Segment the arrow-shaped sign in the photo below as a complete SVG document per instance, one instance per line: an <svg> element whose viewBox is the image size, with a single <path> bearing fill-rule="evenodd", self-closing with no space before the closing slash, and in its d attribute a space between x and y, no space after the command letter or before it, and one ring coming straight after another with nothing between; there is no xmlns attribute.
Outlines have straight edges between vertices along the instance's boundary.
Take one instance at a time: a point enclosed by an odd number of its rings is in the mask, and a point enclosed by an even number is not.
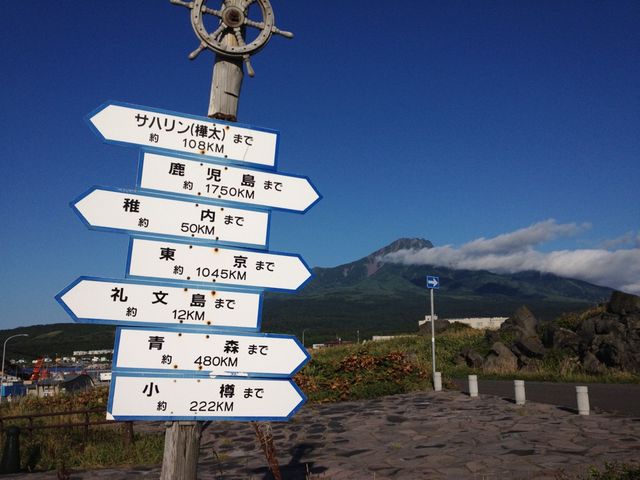
<svg viewBox="0 0 640 480"><path fill-rule="evenodd" d="M320 200L321 196L306 177L278 174L251 169L234 167L145 152L140 164L139 180L138 185L141 189L194 196L221 201L242 203L298 212L305 212Z"/></svg>
<svg viewBox="0 0 640 480"><path fill-rule="evenodd" d="M269 220L269 213L237 209L162 197L155 194L133 192L122 190L94 187L70 204L89 228L130 233L138 233L205 240L222 243L266 245Z"/></svg>
<svg viewBox="0 0 640 480"><path fill-rule="evenodd" d="M96 133L109 143L120 143L137 145L153 148L187 153L209 158L215 158L270 167L275 167L278 142L278 135L275 131L234 123L228 123L204 117L115 102L111 102L102 105L88 116L88 121L95 127Z"/></svg>
<svg viewBox="0 0 640 480"><path fill-rule="evenodd" d="M222 328L236 328L248 330L258 330L260 325L260 314L263 295L255 293L245 293L220 290L186 288L150 283L81 277L56 296L57 300L75 321L81 323L94 323L139 326L180 327L185 330L198 331L209 331Z"/></svg>
<svg viewBox="0 0 640 480"><path fill-rule="evenodd" d="M117 328L113 368L118 371L129 370L167 371L176 373L207 374L214 376L237 375L256 377L289 377L294 375L306 364L310 357L295 337L275 334L185 333L175 330Z"/></svg>
<svg viewBox="0 0 640 480"><path fill-rule="evenodd" d="M427 288L432 289L439 289L439 277L435 276L427 276Z"/></svg>
<svg viewBox="0 0 640 480"><path fill-rule="evenodd" d="M286 421L299 409L306 400L305 396L293 382L289 380L242 378L235 377L225 378L199 378L171 377L142 372L137 375L113 373L107 411L116 420L122 421L139 420L193 420Z"/></svg>
<svg viewBox="0 0 640 480"><path fill-rule="evenodd" d="M179 243L133 238L131 241L126 275L134 277L146 277L179 281L236 285L257 288L266 288L278 290L297 290L313 275L299 256L222 248L216 248Z"/></svg>

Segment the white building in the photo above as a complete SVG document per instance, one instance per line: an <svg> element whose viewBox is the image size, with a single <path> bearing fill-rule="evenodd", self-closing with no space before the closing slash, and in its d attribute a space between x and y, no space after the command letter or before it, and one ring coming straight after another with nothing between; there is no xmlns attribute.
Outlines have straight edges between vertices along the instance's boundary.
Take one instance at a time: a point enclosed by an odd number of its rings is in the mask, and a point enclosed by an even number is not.
<svg viewBox="0 0 640 480"><path fill-rule="evenodd" d="M504 321L508 320L508 317L473 317L469 318L449 318L445 320L451 323L456 322L468 325L473 328L482 330L486 329L491 330L498 330ZM426 315L424 320L418 322L419 326L420 326L430 321L430 315ZM436 314L434 319L438 319Z"/></svg>

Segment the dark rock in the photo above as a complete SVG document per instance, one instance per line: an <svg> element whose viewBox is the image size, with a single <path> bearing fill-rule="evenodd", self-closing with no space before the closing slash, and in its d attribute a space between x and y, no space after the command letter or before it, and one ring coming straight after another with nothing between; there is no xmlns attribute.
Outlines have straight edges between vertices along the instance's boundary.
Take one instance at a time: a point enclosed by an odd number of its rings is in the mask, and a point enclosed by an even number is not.
<svg viewBox="0 0 640 480"><path fill-rule="evenodd" d="M587 352L582 360L583 364L584 371L588 374L596 375L604 373L606 371L606 367L601 363L593 353Z"/></svg>
<svg viewBox="0 0 640 480"><path fill-rule="evenodd" d="M469 349L465 349L459 353L458 358L464 362L468 367L476 369L481 367L484 361L483 356L473 350Z"/></svg>
<svg viewBox="0 0 640 480"><path fill-rule="evenodd" d="M545 354L545 349L539 337L535 336L521 338L515 341L515 345L522 354L526 356L532 358L543 358Z"/></svg>
<svg viewBox="0 0 640 480"><path fill-rule="evenodd" d="M516 372L518 366L518 362L517 358L510 349L500 342L495 342L490 351L485 358L482 367L485 372L492 373L492 372L497 373Z"/></svg>
<svg viewBox="0 0 640 480"><path fill-rule="evenodd" d="M574 353L579 353L582 340L578 334L568 329L560 327L555 327L552 331L551 338L552 336L552 347L561 350L569 350Z"/></svg>
<svg viewBox="0 0 640 480"><path fill-rule="evenodd" d="M451 324L448 320L440 319L436 319L434 327L435 333L438 334L444 332L450 328ZM418 335L427 336L431 337L431 322L427 321L419 327Z"/></svg>
<svg viewBox="0 0 640 480"><path fill-rule="evenodd" d="M594 323L595 333L599 335L604 335L612 333L615 334L619 334L623 333L625 329L625 325L620 322L620 318L616 315L606 314L606 313L594 319Z"/></svg>
<svg viewBox="0 0 640 480"><path fill-rule="evenodd" d="M578 335L583 339L589 344L591 343L596 333L595 325L597 320L600 317L592 317L583 321L579 326L577 330Z"/></svg>
<svg viewBox="0 0 640 480"><path fill-rule="evenodd" d="M495 343L500 341L500 335L498 331L494 330L486 330L485 333L485 340L487 344L491 344L492 345Z"/></svg>
<svg viewBox="0 0 640 480"><path fill-rule="evenodd" d="M518 337L529 337L536 336L536 330L537 320L532 313L525 305L516 310L516 312L501 325L500 331L505 332L513 332Z"/></svg>
<svg viewBox="0 0 640 480"><path fill-rule="evenodd" d="M605 335L597 335L592 342L592 349L595 349L595 354L598 359L608 367L621 367L625 359L625 344L623 340L611 334Z"/></svg>
<svg viewBox="0 0 640 480"><path fill-rule="evenodd" d="M640 313L640 296L630 294L618 291L614 291L612 294L607 306L608 311L615 314L622 315Z"/></svg>

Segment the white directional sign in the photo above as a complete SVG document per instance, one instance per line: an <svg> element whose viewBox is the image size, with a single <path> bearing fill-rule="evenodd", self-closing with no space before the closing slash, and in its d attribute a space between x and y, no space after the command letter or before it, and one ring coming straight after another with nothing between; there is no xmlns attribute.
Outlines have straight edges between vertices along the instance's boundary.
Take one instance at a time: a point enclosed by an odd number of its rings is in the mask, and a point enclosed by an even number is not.
<svg viewBox="0 0 640 480"><path fill-rule="evenodd" d="M426 278L427 288L432 289L439 289L440 282L438 276L427 276Z"/></svg>
<svg viewBox="0 0 640 480"><path fill-rule="evenodd" d="M101 136L106 142L133 144L147 147L188 153L210 158L218 158L270 167L274 167L277 152L278 138L277 132L234 123L227 123L209 118L158 110L148 107L115 103L109 103L101 106L87 118Z"/></svg>
<svg viewBox="0 0 640 480"><path fill-rule="evenodd" d="M140 326L180 327L186 330L210 331L221 328L237 328L249 330L258 330L260 325L260 313L262 302L262 294L234 292L218 290L187 288L146 283L126 282L115 280L81 277L55 297L76 323L98 323Z"/></svg>
<svg viewBox="0 0 640 480"><path fill-rule="evenodd" d="M269 220L269 213L245 210L159 197L152 194L144 194L112 189L94 187L71 205L90 228L132 233L156 234L177 237L190 238L226 243L241 243L265 246L268 240L267 236Z"/></svg>
<svg viewBox="0 0 640 480"><path fill-rule="evenodd" d="M217 376L234 375L269 377L287 377L295 375L310 358L295 337L275 334L185 333L175 330L117 328L113 366L113 370L140 370L197 373L206 373Z"/></svg>
<svg viewBox="0 0 640 480"><path fill-rule="evenodd" d="M210 199L229 201L299 212L306 211L321 198L319 194L307 178L289 175L284 175L245 168L240 168L145 152L138 177L139 187L143 189L187 195Z"/></svg>
<svg viewBox="0 0 640 480"><path fill-rule="evenodd" d="M184 281L226 284L258 288L267 288L279 290L297 290L313 275L299 256L220 248L216 248L163 241L134 238L131 242L127 270L127 275L135 277L146 277Z"/></svg>
<svg viewBox="0 0 640 480"><path fill-rule="evenodd" d="M172 378L167 376L142 373L138 375L114 373L111 380L109 403L106 411L116 420L214 420L269 421L287 420L296 412L307 399L292 381L288 380L245 378L232 377L228 378L188 378L184 377Z"/></svg>

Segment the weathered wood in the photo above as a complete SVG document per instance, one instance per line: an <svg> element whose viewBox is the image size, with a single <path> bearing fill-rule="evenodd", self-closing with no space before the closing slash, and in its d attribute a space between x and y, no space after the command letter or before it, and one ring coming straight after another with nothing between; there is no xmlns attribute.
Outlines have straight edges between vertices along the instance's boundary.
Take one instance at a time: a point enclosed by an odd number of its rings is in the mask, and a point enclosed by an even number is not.
<svg viewBox="0 0 640 480"><path fill-rule="evenodd" d="M186 422L169 422L166 430L162 470L160 480L197 480L197 468L202 430L202 425L198 422Z"/></svg>
<svg viewBox="0 0 640 480"><path fill-rule="evenodd" d="M225 56L217 53L213 71L208 117L236 122L237 116L239 98L244 74L242 58L236 58ZM238 40L231 31L223 36L221 42L224 46L233 47L238 46ZM236 6L242 9L243 3L241 0L228 0L224 3L229 6Z"/></svg>

